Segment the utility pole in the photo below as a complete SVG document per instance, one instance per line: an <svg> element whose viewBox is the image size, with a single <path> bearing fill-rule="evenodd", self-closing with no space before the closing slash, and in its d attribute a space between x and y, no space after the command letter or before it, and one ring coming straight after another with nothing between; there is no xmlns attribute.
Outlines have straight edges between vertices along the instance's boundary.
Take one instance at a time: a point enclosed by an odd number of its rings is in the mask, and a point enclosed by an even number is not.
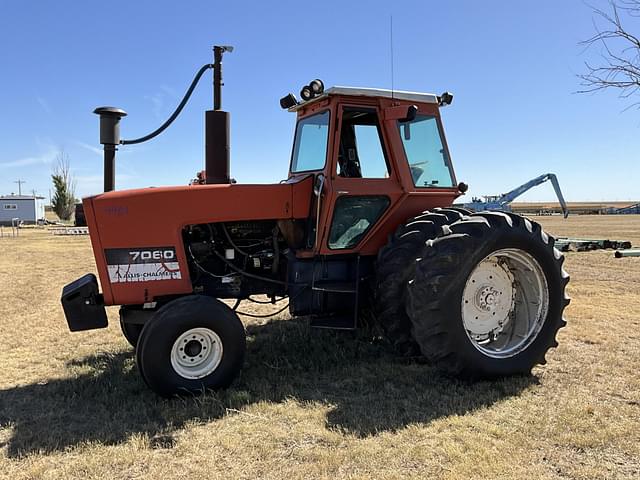
<svg viewBox="0 0 640 480"><path fill-rule="evenodd" d="M19 179L13 182L18 184L19 191L18 195L21 195L21 186L23 183L27 183L26 181Z"/></svg>
<svg viewBox="0 0 640 480"><path fill-rule="evenodd" d="M34 198L37 196L37 191L34 189L31 190L31 191Z"/></svg>

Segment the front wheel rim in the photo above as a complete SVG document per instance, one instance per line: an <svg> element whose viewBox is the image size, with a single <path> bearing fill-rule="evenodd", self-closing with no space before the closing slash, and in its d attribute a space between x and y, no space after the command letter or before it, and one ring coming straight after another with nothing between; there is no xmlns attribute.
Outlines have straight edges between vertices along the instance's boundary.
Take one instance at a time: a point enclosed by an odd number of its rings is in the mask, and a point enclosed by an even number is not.
<svg viewBox="0 0 640 480"><path fill-rule="evenodd" d="M506 358L514 356L525 350L537 337L546 320L549 304L549 292L546 277L537 260L527 252L514 248L496 250L481 260L476 266L467 279L463 292L461 308L463 324L467 335L474 347L485 355L494 358Z"/></svg>
<svg viewBox="0 0 640 480"><path fill-rule="evenodd" d="M200 327L188 330L181 334L175 341L172 347L171 354L171 364L175 372L183 378L193 380L204 378L214 372L221 362L223 354L223 347L222 342L218 334L209 328Z"/></svg>

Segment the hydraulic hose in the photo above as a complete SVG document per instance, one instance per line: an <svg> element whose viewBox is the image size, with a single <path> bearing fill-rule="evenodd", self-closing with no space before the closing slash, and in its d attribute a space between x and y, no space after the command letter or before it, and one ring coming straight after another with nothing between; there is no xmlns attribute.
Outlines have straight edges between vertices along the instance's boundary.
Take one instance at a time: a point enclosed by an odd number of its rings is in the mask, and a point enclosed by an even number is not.
<svg viewBox="0 0 640 480"><path fill-rule="evenodd" d="M179 105L170 117L156 130L142 137L130 140L121 140L119 144L126 145L142 143L155 137L164 131L178 116L188 101L200 79L207 69L214 68L214 64L206 64L199 69L192 82Z"/></svg>

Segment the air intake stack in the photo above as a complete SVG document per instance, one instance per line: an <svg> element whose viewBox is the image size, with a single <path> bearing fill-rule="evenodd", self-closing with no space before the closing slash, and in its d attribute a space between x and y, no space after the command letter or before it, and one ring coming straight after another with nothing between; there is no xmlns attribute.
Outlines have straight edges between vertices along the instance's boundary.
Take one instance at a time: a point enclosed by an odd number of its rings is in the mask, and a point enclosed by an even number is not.
<svg viewBox="0 0 640 480"><path fill-rule="evenodd" d="M103 146L104 152L104 192L113 191L115 187L115 153L120 142L120 119L128 114L122 109L111 107L100 107L95 109L93 113L100 115L100 142Z"/></svg>

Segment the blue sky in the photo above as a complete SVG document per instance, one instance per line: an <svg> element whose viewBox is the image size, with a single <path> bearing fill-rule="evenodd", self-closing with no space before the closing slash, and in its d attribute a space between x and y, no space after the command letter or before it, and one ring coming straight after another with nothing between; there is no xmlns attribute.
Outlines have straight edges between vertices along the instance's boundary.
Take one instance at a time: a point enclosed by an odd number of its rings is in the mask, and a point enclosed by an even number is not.
<svg viewBox="0 0 640 480"><path fill-rule="evenodd" d="M568 201L640 199L640 111L612 93L578 96L579 82L575 75L583 71L583 61L598 57L598 48L586 52L578 43L594 33L592 10L582 1L386 1L273 2L55 1L0 0L0 195L17 191L16 178L26 179L23 191L48 195L52 162L61 148L67 153L78 182L78 196L102 191L102 156L98 139L98 118L90 112L98 105L115 105L130 113L123 121L122 136L131 139L152 131L172 112L199 66L210 62L212 44L232 44L237 50L225 57L223 107L232 113L232 175L240 182L271 183L287 176L295 116L279 109L278 98L317 77L329 84L390 88L389 17L394 16L395 88L439 93L447 89L455 94L454 104L442 113L457 177L471 186L468 196L503 192L545 172L556 172ZM185 184L203 165L203 111L211 107L210 75L201 83L181 117L160 137L141 145L121 147L117 160L117 188ZM552 185L543 185L521 198L528 200L553 200ZM638 34L640 18L628 24Z"/></svg>

